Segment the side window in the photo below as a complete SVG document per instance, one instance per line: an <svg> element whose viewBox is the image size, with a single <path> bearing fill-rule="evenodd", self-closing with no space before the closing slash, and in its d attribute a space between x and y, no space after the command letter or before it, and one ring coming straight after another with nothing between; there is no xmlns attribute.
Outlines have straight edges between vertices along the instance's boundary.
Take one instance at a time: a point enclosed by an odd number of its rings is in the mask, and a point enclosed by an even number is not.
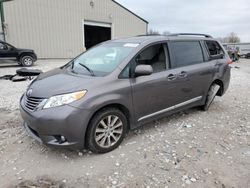
<svg viewBox="0 0 250 188"><path fill-rule="evenodd" d="M124 68L121 74L120 74L119 78L125 79L126 78L130 78L130 64L128 64L125 68L125 70Z"/></svg>
<svg viewBox="0 0 250 188"><path fill-rule="evenodd" d="M146 64L147 65L151 65L154 73L164 71L166 70L166 56L163 44L158 44L151 46L142 51L139 55L138 54L135 60L136 61L136 65Z"/></svg>
<svg viewBox="0 0 250 188"><path fill-rule="evenodd" d="M202 49L199 41L177 41L171 43L171 49L174 57L175 65L174 67L179 67L191 65L200 63L204 62Z"/></svg>
<svg viewBox="0 0 250 188"><path fill-rule="evenodd" d="M224 53L220 45L215 41L205 41L208 51L210 56L214 56L222 54L224 54Z"/></svg>

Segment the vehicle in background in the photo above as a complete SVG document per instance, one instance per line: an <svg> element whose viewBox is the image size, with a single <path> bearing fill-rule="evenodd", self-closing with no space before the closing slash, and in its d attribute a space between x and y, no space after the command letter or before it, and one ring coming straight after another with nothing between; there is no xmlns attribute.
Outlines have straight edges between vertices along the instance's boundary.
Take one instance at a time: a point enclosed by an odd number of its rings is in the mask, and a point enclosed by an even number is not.
<svg viewBox="0 0 250 188"><path fill-rule="evenodd" d="M233 61L233 62L237 62L239 59L241 55L240 54L239 48L237 47L238 48L231 47L227 47L227 51L229 56Z"/></svg>
<svg viewBox="0 0 250 188"><path fill-rule="evenodd" d="M246 58L250 58L250 43L224 43L223 46L228 52L231 58L232 58L232 53L233 55L234 51L237 51L240 58L241 57Z"/></svg>
<svg viewBox="0 0 250 188"><path fill-rule="evenodd" d="M12 60L17 61L18 64L23 66L28 67L32 66L37 59L37 55L35 54L34 50L29 49L25 49L17 48L5 42L1 41L0 42L0 61L1 59Z"/></svg>
<svg viewBox="0 0 250 188"><path fill-rule="evenodd" d="M199 34L172 34L167 36L141 36L109 41L92 48L74 59L67 64L54 70L39 75L35 81L30 84L20 101L20 109L25 128L29 134L38 141L53 146L68 148L89 148L92 152L103 153L108 152L119 146L128 131L148 122L192 107L198 106L207 111L215 96L222 96L228 88L230 80L230 66L232 62L227 53L218 41L207 35L197 36Z"/></svg>

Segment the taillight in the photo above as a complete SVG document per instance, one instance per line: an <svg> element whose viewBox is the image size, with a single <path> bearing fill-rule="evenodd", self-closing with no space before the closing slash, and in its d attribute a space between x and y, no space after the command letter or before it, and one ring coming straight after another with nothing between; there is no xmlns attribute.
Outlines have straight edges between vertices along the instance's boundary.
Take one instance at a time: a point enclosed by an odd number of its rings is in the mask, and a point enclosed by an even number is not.
<svg viewBox="0 0 250 188"><path fill-rule="evenodd" d="M233 62L233 60L229 59L227 62L227 64L232 64Z"/></svg>

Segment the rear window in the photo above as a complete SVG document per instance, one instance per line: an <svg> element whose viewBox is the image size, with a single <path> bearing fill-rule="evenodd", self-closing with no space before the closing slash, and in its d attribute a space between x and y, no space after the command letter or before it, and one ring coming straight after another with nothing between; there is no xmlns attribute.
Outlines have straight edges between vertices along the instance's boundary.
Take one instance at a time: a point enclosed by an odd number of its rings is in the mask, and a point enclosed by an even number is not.
<svg viewBox="0 0 250 188"><path fill-rule="evenodd" d="M179 67L191 65L201 63L204 61L203 56L203 54L200 43L199 41L176 41L171 44L171 46L174 58L175 66L173 67Z"/></svg>
<svg viewBox="0 0 250 188"><path fill-rule="evenodd" d="M219 42L213 41L205 41L208 51L210 56L214 56L222 54L224 54L224 52L221 47L218 43Z"/></svg>

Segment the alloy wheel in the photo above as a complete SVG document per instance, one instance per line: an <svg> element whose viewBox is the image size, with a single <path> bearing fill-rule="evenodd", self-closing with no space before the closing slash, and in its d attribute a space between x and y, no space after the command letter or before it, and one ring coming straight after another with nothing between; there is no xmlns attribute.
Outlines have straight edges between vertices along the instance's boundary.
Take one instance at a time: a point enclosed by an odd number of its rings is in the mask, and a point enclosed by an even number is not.
<svg viewBox="0 0 250 188"><path fill-rule="evenodd" d="M25 58L24 60L24 64L27 65L31 65L32 63L32 59L30 58Z"/></svg>
<svg viewBox="0 0 250 188"><path fill-rule="evenodd" d="M95 140L98 145L103 148L108 148L113 146L118 142L121 137L123 133L123 124L121 120L118 116L113 115L109 115L101 119L96 127L95 134Z"/></svg>

